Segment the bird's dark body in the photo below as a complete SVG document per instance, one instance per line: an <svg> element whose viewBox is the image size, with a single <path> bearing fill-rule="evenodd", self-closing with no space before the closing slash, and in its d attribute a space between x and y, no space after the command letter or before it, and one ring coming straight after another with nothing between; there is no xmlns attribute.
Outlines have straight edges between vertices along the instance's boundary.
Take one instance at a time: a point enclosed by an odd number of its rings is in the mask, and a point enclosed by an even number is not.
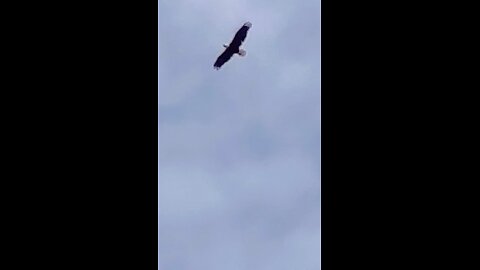
<svg viewBox="0 0 480 270"><path fill-rule="evenodd" d="M235 54L240 54L240 47L247 35L248 30L251 26L251 23L247 22L238 30L230 44L220 56L219 56L214 64L214 68L218 69L226 62Z"/></svg>
<svg viewBox="0 0 480 270"><path fill-rule="evenodd" d="M226 48L225 52L227 52L229 54L238 54L239 52L239 47L234 47L230 45L230 46Z"/></svg>

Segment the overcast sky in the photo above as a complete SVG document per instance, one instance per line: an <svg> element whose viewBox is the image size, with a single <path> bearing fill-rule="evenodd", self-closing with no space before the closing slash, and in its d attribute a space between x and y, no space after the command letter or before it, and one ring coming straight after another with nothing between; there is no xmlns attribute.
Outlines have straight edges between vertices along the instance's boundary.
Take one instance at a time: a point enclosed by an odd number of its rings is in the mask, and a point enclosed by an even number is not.
<svg viewBox="0 0 480 270"><path fill-rule="evenodd" d="M246 0L159 0L159 41L159 97L158 101L159 163L159 231L159 270L315 270L320 268L320 38L320 0L295 1L291 0L266 1ZM242 47L248 54L244 57L234 56L218 71L213 69L213 64L224 49L221 44L230 42L236 32L247 20L253 24Z"/></svg>

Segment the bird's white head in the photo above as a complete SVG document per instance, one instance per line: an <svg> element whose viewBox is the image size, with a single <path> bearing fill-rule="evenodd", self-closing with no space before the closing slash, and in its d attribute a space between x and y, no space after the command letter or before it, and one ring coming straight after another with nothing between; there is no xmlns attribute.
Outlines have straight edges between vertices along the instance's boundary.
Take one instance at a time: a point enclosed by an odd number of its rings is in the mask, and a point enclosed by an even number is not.
<svg viewBox="0 0 480 270"><path fill-rule="evenodd" d="M228 45L227 44L223 44L223 47L228 48Z"/></svg>
<svg viewBox="0 0 480 270"><path fill-rule="evenodd" d="M245 26L249 28L252 26L252 23L247 21L244 25Z"/></svg>
<svg viewBox="0 0 480 270"><path fill-rule="evenodd" d="M239 55L243 57L244 56L246 56L246 51L242 49L239 49Z"/></svg>

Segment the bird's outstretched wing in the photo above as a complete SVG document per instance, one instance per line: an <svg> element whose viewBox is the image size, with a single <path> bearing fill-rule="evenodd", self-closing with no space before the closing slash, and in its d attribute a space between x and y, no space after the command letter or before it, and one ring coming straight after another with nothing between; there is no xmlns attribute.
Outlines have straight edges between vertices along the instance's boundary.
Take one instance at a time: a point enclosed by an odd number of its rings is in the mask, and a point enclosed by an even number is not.
<svg viewBox="0 0 480 270"><path fill-rule="evenodd" d="M250 22L246 22L237 32L234 37L231 43L230 44L231 47L240 47L247 35L247 33L249 29L252 25Z"/></svg>
<svg viewBox="0 0 480 270"><path fill-rule="evenodd" d="M217 69L218 69L226 62L231 58L234 53L233 52L230 48L228 48L219 56L214 64L214 68Z"/></svg>

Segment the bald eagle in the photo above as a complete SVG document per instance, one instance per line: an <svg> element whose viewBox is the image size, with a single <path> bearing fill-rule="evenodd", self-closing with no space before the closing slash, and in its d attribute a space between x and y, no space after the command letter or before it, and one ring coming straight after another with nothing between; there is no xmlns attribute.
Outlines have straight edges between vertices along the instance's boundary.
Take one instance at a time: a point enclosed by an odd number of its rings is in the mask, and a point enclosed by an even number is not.
<svg viewBox="0 0 480 270"><path fill-rule="evenodd" d="M249 29L252 25L250 22L246 22L237 32L229 45L224 44L223 46L226 48L224 52L218 57L214 64L214 68L218 70L222 65L226 62L235 54L242 56L242 57L246 55L246 51L242 49L240 49L241 43L245 40L247 33Z"/></svg>

